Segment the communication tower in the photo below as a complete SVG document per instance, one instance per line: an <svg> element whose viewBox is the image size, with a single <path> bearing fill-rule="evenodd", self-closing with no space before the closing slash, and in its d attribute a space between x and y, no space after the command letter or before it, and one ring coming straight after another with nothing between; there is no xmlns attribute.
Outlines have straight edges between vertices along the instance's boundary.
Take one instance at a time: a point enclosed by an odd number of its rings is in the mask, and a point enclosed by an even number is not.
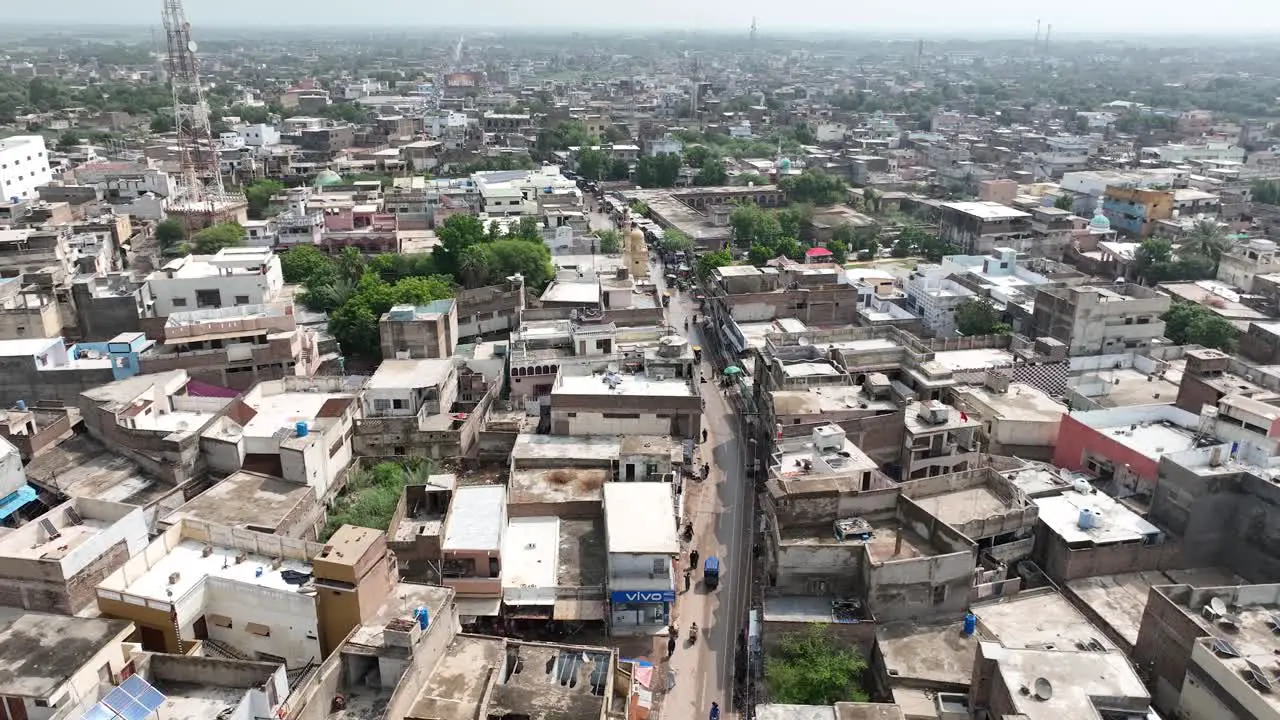
<svg viewBox="0 0 1280 720"><path fill-rule="evenodd" d="M243 196L227 194L223 185L217 148L212 132L209 108L205 100L198 69L197 43L192 39L182 0L164 0L162 15L167 42L167 69L173 100L173 111L181 171L181 179L177 194L179 201L171 206L171 211L184 217L189 230L228 220L237 220L246 207Z"/></svg>

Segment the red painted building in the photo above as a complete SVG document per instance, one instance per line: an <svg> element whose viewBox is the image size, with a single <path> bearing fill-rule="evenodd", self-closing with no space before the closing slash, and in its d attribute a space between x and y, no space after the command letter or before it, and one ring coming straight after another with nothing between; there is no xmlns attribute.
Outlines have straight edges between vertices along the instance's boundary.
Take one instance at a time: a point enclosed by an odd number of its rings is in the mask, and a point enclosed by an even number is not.
<svg viewBox="0 0 1280 720"><path fill-rule="evenodd" d="M1172 405L1149 405L1071 413L1062 417L1053 458L1053 464L1071 470L1089 472L1105 482L1111 480L1136 491L1153 489L1158 476L1159 459L1163 454L1183 451L1195 447L1199 417ZM1215 441L1210 437L1205 442Z"/></svg>

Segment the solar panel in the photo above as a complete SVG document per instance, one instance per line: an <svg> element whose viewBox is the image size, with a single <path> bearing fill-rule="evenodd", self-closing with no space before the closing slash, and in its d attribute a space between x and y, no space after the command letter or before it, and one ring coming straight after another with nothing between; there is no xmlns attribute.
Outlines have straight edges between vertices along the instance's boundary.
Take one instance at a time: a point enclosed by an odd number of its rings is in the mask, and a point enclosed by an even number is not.
<svg viewBox="0 0 1280 720"><path fill-rule="evenodd" d="M1240 653L1226 640L1219 638L1214 638L1212 642L1212 648L1215 653L1225 657L1239 657Z"/></svg>
<svg viewBox="0 0 1280 720"><path fill-rule="evenodd" d="M1273 631L1280 632L1280 614L1279 614L1273 612L1268 614L1268 621Z"/></svg>
<svg viewBox="0 0 1280 720"><path fill-rule="evenodd" d="M130 700L126 706L122 708L118 708L117 711L124 720L146 720L153 713L135 701Z"/></svg>
<svg viewBox="0 0 1280 720"><path fill-rule="evenodd" d="M97 703L86 711L82 717L82 720L117 720L117 715L110 709L101 703Z"/></svg>
<svg viewBox="0 0 1280 720"><path fill-rule="evenodd" d="M149 713L156 711L165 702L165 696L157 690L144 679L136 674L125 679L120 685L118 689L126 693L139 705Z"/></svg>

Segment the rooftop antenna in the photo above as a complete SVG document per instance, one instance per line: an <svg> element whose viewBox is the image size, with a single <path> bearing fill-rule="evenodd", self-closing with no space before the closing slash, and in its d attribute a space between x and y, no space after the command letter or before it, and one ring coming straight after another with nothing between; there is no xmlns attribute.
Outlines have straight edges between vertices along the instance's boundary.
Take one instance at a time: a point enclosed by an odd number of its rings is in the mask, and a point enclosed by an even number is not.
<svg viewBox="0 0 1280 720"><path fill-rule="evenodd" d="M753 16L750 28L750 41L754 44L757 38L757 29L758 29L756 17Z"/></svg>

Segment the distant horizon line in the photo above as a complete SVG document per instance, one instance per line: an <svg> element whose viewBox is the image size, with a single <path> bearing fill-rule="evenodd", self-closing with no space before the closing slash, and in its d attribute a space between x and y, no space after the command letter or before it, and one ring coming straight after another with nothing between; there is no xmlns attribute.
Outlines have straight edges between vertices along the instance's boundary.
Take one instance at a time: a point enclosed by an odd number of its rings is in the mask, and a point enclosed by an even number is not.
<svg viewBox="0 0 1280 720"><path fill-rule="evenodd" d="M641 36L657 32L685 35L741 36L747 40L750 26L720 25L692 29L676 26L594 25L590 26L482 25L446 22L420 25L386 22L359 24L294 23L288 28L267 28L230 21L195 19L193 29L243 30L283 35L321 30L359 32L383 30L405 33L432 29L436 34L461 31L507 35L634 35ZM984 30L976 33L953 29L863 28L834 29L820 26L789 25L760 28L757 32L758 39L786 37L801 33L826 37L885 37L906 40L929 38L959 41L1006 40L1024 38L1034 44L1035 30ZM1107 30L1103 29L1074 30L1054 27L1053 41L1105 38L1155 39L1166 38L1208 40L1229 39L1274 42L1273 31L1253 29L1246 33L1225 30L1197 29L1158 31ZM21 19L9 21L7 29L32 28L61 34L78 29L148 29L162 25L158 13L155 21L81 21Z"/></svg>

